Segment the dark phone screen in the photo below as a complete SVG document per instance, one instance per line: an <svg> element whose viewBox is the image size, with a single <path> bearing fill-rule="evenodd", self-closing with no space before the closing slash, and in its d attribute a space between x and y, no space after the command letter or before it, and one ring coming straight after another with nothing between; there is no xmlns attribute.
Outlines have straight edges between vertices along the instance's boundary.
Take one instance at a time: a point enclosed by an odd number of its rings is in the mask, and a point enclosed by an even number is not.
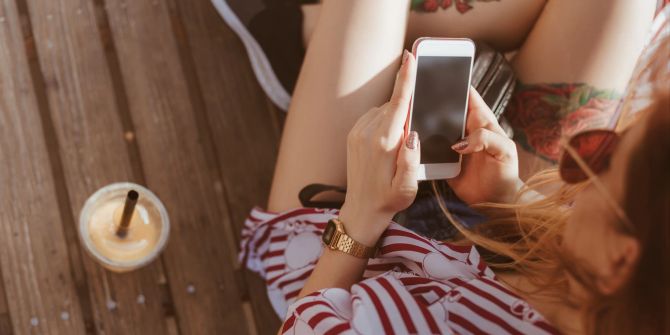
<svg viewBox="0 0 670 335"><path fill-rule="evenodd" d="M411 124L412 129L418 132L421 144L421 163L427 164L434 163L457 163L459 159L459 154L450 148L462 137L464 117L470 72L471 57L435 56L419 56L418 63Z"/></svg>

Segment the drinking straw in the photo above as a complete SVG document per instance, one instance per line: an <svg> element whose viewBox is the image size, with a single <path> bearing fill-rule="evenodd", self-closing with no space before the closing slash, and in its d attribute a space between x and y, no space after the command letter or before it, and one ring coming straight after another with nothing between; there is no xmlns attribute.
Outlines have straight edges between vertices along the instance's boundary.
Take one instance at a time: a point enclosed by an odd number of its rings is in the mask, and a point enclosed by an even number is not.
<svg viewBox="0 0 670 335"><path fill-rule="evenodd" d="M134 210L136 204L139 196L138 192L134 190L130 190L127 195L123 211L116 234L118 237L123 238L127 235L128 230Z"/></svg>

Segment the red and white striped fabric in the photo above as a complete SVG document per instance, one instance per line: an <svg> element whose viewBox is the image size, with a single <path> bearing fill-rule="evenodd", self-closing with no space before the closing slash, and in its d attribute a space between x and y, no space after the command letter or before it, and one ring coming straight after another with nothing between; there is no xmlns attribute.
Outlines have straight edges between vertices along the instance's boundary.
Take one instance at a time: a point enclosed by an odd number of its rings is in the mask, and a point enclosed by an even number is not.
<svg viewBox="0 0 670 335"><path fill-rule="evenodd" d="M270 300L278 315L285 318L283 334L483 334L554 334L558 332L531 306L499 283L491 269L483 262L475 248L458 246L424 238L393 222L382 237L380 256L370 260L362 281L352 287L351 291L338 288L322 289L296 301L297 296L311 272L322 251L321 234L328 220L337 216L337 210L327 209L301 208L281 213L270 213L255 207L246 221L242 236L240 259L247 267L263 276L266 281Z"/></svg>

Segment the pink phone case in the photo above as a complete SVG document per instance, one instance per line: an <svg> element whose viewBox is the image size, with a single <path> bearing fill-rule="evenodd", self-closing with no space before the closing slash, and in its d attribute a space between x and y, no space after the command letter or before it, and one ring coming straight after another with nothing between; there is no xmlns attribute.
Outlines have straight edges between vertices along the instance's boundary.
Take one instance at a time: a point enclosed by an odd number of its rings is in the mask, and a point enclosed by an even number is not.
<svg viewBox="0 0 670 335"><path fill-rule="evenodd" d="M412 46L412 53L415 58L416 56L417 48L419 44L423 41L428 40L461 40L472 41L471 39L465 38L443 38L425 37L421 37L416 39ZM405 138L408 135L410 126L409 124L412 108L412 98L411 98L407 113L406 120L404 127L404 134Z"/></svg>

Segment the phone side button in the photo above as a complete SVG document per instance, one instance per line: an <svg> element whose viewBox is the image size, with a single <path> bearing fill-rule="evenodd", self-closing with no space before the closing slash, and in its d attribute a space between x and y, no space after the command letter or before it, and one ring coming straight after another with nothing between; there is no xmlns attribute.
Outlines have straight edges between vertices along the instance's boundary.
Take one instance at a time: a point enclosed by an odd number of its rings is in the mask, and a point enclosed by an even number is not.
<svg viewBox="0 0 670 335"><path fill-rule="evenodd" d="M426 180L426 169L424 164L420 164L419 166L417 178L419 181Z"/></svg>

